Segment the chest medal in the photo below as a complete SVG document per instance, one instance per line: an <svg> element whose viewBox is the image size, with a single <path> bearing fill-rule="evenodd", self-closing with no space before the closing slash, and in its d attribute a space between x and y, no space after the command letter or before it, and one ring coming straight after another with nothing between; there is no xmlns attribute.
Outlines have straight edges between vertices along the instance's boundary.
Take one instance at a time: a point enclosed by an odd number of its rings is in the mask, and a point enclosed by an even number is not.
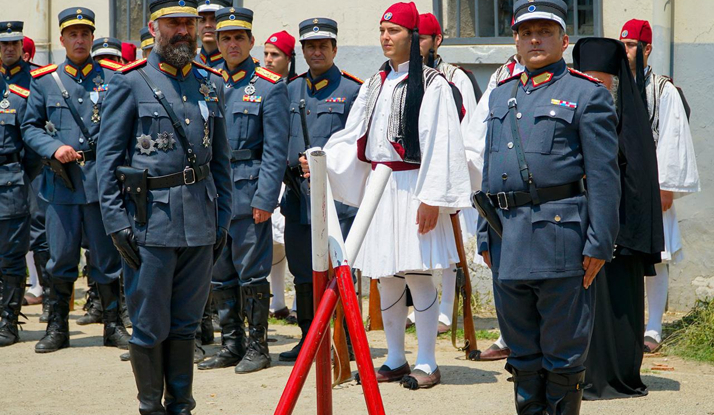
<svg viewBox="0 0 714 415"><path fill-rule="evenodd" d="M142 155L150 155L157 151L156 145L156 141L152 139L149 135L142 134L140 137L137 137L137 143L135 147Z"/></svg>
<svg viewBox="0 0 714 415"><path fill-rule="evenodd" d="M57 130L54 124L50 121L46 121L45 126L45 130L49 136L54 137L57 135Z"/></svg>
<svg viewBox="0 0 714 415"><path fill-rule="evenodd" d="M167 152L175 148L176 141L173 133L163 132L158 134L156 141L156 145L158 149Z"/></svg>

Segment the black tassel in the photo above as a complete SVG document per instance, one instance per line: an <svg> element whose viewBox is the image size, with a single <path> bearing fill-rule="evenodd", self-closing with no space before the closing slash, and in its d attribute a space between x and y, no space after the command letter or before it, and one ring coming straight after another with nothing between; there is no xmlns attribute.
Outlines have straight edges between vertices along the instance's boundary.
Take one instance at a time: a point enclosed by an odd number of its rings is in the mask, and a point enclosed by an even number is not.
<svg viewBox="0 0 714 415"><path fill-rule="evenodd" d="M289 69L288 78L288 80L290 80L295 77L296 73L295 64L295 52L293 52L291 58Z"/></svg>
<svg viewBox="0 0 714 415"><path fill-rule="evenodd" d="M431 50L430 48L427 61L427 66L431 68L435 68L436 59L435 58L435 52L432 48Z"/></svg>
<svg viewBox="0 0 714 415"><path fill-rule="evenodd" d="M406 376L400 381L400 385L410 390L417 390L419 389L419 385L418 380L411 376Z"/></svg>
<svg viewBox="0 0 714 415"><path fill-rule="evenodd" d="M645 105L645 108L648 108L647 103L647 98L645 84L645 76L644 57L643 50L646 45L642 42L638 42L636 54L636 60L635 77L638 91L640 92L642 100Z"/></svg>
<svg viewBox="0 0 714 415"><path fill-rule="evenodd" d="M416 164L420 164L421 160L421 155L418 124L420 109L424 94L423 59L421 55L419 43L419 33L417 28L412 33L409 69L405 108L405 112L403 122L403 145L405 152L404 161Z"/></svg>

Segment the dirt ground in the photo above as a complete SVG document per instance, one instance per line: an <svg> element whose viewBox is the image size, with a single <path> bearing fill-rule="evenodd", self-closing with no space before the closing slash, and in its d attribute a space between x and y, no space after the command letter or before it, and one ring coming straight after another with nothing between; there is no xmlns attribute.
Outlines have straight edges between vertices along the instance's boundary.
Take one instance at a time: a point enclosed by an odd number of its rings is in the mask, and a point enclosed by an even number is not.
<svg viewBox="0 0 714 415"><path fill-rule="evenodd" d="M122 415L138 413L136 391L130 364L119 360L120 350L102 347L101 325L79 326L74 321L83 314L80 306L70 315L71 348L48 354L35 354L34 345L41 338L45 327L38 322L41 306L30 306L23 309L29 320L21 333L21 343L0 350L0 414L7 415ZM384 384L380 387L387 414L434 415L432 414L512 415L514 411L511 384L501 362L481 363L467 361L451 347L450 340L440 339L437 345L437 359L441 368L443 384L429 390L409 391L394 384ZM277 354L293 347L300 334L296 326L272 325L269 334L273 367L254 374L236 375L232 368L209 371L195 371L194 394L197 404L195 415L272 415L293 366L278 362ZM624 414L670 415L689 414L714 415L714 366L658 356L646 358L643 367L643 378L651 393L644 398L599 402L584 402L581 413L585 415ZM361 387L352 381L333 390L334 414L366 414ZM315 414L314 376L311 372L294 414ZM379 366L386 355L386 343L382 332L368 332L375 367ZM408 359L413 362L416 355L416 336L407 334ZM478 319L476 329L492 329L495 324L494 319ZM674 367L673 371L657 372L650 370L656 363ZM206 346L207 354L215 353L218 345ZM478 346L485 350L491 341L481 341Z"/></svg>

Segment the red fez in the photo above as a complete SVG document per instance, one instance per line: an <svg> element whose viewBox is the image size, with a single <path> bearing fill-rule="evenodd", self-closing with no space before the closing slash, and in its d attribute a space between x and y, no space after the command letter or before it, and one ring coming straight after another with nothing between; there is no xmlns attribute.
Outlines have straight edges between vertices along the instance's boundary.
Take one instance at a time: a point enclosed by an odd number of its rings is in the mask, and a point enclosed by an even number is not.
<svg viewBox="0 0 714 415"><path fill-rule="evenodd" d="M420 35L426 35L431 36L438 35L442 35L442 31L439 23L436 17L431 13L427 13L419 15L419 31Z"/></svg>
<svg viewBox="0 0 714 415"><path fill-rule="evenodd" d="M36 52L35 44L34 41L30 38L26 36L25 36L23 40L23 52L29 54L31 61L34 57Z"/></svg>
<svg viewBox="0 0 714 415"><path fill-rule="evenodd" d="M286 31L283 31L272 34L264 44L272 44L284 53L290 58L294 52L295 44L295 38Z"/></svg>
<svg viewBox="0 0 714 415"><path fill-rule="evenodd" d="M122 43L122 58L129 63L136 61L136 51L137 49L135 45L130 43Z"/></svg>
<svg viewBox="0 0 714 415"><path fill-rule="evenodd" d="M389 7L383 15L380 23L385 22L393 23L411 30L417 29L419 26L419 13L416 7L416 5L412 2L407 3L402 2L396 3Z"/></svg>
<svg viewBox="0 0 714 415"><path fill-rule="evenodd" d="M620 40L624 40L626 39L640 41L647 44L652 44L652 29L648 21L633 19L624 24L620 36Z"/></svg>

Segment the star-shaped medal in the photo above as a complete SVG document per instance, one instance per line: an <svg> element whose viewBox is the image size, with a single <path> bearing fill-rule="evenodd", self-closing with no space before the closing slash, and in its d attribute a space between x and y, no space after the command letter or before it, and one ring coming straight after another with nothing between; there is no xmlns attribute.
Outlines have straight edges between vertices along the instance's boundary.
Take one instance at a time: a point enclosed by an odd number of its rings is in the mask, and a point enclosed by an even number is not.
<svg viewBox="0 0 714 415"><path fill-rule="evenodd" d="M49 136L55 137L57 134L57 130L54 124L50 121L46 121L45 126L45 130Z"/></svg>
<svg viewBox="0 0 714 415"><path fill-rule="evenodd" d="M174 133L167 132L159 133L156 140L157 148L166 152L175 148L176 139L174 139Z"/></svg>
<svg viewBox="0 0 714 415"><path fill-rule="evenodd" d="M140 151L140 154L145 155L150 155L155 152L157 152L156 145L156 141L152 139L150 135L143 134L139 137L137 137L137 143L135 148Z"/></svg>
<svg viewBox="0 0 714 415"><path fill-rule="evenodd" d="M208 125L208 123L204 123L204 136L202 141L202 145L206 148L210 147L211 142L209 134L210 132Z"/></svg>

